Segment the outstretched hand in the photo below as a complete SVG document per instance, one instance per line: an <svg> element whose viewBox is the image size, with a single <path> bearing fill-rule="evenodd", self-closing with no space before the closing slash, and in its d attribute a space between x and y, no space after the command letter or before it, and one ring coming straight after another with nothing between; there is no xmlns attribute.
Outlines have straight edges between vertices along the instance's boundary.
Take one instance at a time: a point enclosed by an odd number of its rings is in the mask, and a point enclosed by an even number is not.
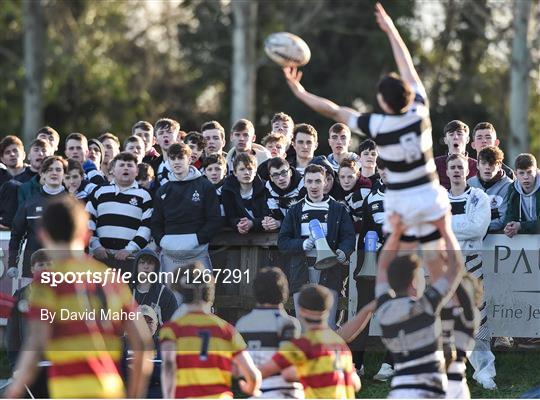
<svg viewBox="0 0 540 400"><path fill-rule="evenodd" d="M305 90L300 81L303 75L301 71L299 71L297 67L284 67L283 70L287 83L291 89L295 93L299 93L305 91Z"/></svg>
<svg viewBox="0 0 540 400"><path fill-rule="evenodd" d="M392 234L401 235L406 229L406 227L402 220L401 215L395 212L390 215L388 220L392 228Z"/></svg>
<svg viewBox="0 0 540 400"><path fill-rule="evenodd" d="M375 15L377 23L383 32L389 33L391 29L395 28L394 27L394 24L391 18L386 12L383 7L380 3L376 3L375 8Z"/></svg>

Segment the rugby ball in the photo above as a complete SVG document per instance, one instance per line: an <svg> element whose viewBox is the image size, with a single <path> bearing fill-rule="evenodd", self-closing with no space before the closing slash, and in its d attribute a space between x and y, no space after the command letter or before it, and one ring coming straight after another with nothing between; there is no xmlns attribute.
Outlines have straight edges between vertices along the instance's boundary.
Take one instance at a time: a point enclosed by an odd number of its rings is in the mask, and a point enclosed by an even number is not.
<svg viewBox="0 0 540 400"><path fill-rule="evenodd" d="M296 35L286 32L277 32L269 35L266 39L264 45L265 51L269 58L278 64L283 67L297 67L306 65L309 61L311 56L311 52L306 42Z"/></svg>

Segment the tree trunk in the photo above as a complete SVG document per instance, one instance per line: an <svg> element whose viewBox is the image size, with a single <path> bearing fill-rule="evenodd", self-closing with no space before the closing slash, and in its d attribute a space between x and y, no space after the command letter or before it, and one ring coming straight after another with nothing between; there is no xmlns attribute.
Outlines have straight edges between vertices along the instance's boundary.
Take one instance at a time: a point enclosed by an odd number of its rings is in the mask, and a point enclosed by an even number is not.
<svg viewBox="0 0 540 400"><path fill-rule="evenodd" d="M531 12L531 1L527 0L514 0L514 9L513 28L514 34L512 44L510 75L510 105L509 109L510 119L510 139L507 148L507 160L513 165L514 160L517 155L523 152L527 152L529 148L528 120L529 104L529 75L531 67L530 54L530 49L528 43L528 30Z"/></svg>
<svg viewBox="0 0 540 400"><path fill-rule="evenodd" d="M45 42L45 36L46 32L43 5L43 0L23 0L24 32L24 106L23 139L24 143L28 146L34 138L36 132L42 123L43 117L43 108L42 89L44 64L43 59L43 50Z"/></svg>
<svg viewBox="0 0 540 400"><path fill-rule="evenodd" d="M253 121L255 117L256 73L256 48L257 26L257 14L258 2L251 0L236 0L231 2L233 17L233 22L232 41L233 53L231 103L231 124L241 118L246 118Z"/></svg>

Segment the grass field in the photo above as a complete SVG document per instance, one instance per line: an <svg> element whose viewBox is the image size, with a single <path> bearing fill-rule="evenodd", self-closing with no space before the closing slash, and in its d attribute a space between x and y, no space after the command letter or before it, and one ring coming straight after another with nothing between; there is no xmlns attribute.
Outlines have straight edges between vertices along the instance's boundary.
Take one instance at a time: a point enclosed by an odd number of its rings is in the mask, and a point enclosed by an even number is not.
<svg viewBox="0 0 540 400"><path fill-rule="evenodd" d="M492 391L485 390L472 379L472 367L468 364L468 378L469 386L472 398L517 398L526 391L536 386L540 386L540 351L518 351L513 352L496 352L496 363L497 375L495 379L499 389ZM375 353L367 353L365 362L366 368L366 374L362 381L362 390L357 394L357 398L385 398L389 390L389 383L380 383L376 382L371 379L377 372L383 357L382 353L379 352Z"/></svg>

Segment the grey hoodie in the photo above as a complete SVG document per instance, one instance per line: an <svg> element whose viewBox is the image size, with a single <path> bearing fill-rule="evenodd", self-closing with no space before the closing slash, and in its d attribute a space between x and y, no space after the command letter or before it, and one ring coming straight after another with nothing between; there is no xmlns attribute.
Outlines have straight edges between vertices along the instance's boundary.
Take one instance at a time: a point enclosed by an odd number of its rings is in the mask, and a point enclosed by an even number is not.
<svg viewBox="0 0 540 400"><path fill-rule="evenodd" d="M516 191L520 194L520 221L523 220L521 213L523 210L525 221L533 221L537 219L536 200L535 194L540 188L540 173L537 173L535 181L534 189L528 194L524 193L523 189L517 180L514 183L514 187Z"/></svg>
<svg viewBox="0 0 540 400"><path fill-rule="evenodd" d="M178 179L175 174L171 171L169 174L169 180L172 181L188 181L193 180L201 176L202 176L202 174L198 169L191 165L190 164L187 176L182 179Z"/></svg>

